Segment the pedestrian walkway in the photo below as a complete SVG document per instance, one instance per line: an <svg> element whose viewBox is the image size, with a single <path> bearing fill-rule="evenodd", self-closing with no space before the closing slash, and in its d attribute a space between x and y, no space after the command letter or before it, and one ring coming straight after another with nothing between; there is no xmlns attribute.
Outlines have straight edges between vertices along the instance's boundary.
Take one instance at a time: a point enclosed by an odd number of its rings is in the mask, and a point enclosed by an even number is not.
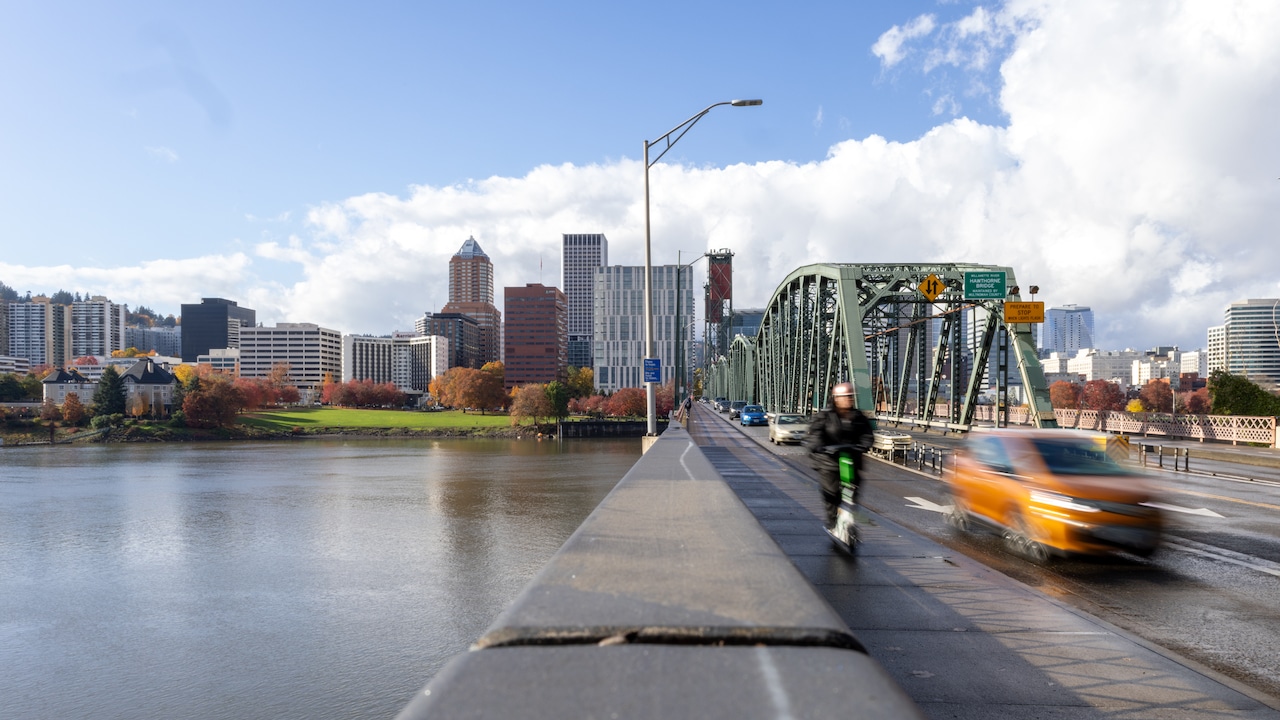
<svg viewBox="0 0 1280 720"><path fill-rule="evenodd" d="M1280 718L1280 700L1269 698L1029 588L1000 573L870 512L864 513L864 540L856 559L839 553L819 527L820 502L815 482L702 407L695 411L692 432L703 452L788 556L842 617L862 643L928 716L938 718ZM869 468L871 483L877 469Z"/></svg>

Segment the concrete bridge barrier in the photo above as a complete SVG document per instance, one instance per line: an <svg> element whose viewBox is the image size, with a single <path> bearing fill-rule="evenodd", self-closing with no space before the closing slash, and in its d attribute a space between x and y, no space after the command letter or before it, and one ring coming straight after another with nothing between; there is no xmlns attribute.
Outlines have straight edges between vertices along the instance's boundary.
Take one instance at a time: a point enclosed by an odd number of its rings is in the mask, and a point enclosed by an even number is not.
<svg viewBox="0 0 1280 720"><path fill-rule="evenodd" d="M786 557L677 423L673 423L469 652L452 659L398 716L403 720L439 717L614 718L636 717L785 718L853 716L868 718L922 718L907 696L866 652L844 623Z"/></svg>

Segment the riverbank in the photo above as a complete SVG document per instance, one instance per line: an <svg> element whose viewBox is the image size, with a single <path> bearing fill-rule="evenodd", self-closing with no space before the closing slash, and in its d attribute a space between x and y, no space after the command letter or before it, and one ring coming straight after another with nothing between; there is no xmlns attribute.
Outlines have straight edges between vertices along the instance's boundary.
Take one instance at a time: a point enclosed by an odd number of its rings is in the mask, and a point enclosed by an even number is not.
<svg viewBox="0 0 1280 720"><path fill-rule="evenodd" d="M54 444L95 443L256 441L335 437L398 438L439 438L548 439L556 437L557 427L553 422L536 425L529 421L513 426L508 415L456 411L428 412L334 408L288 408L248 413L238 418L236 424L226 428L206 429L172 426L166 422L151 422L129 419L122 426L101 430L57 427ZM50 441L47 427L38 421L18 426L10 424L0 427L0 438L5 446L47 445Z"/></svg>

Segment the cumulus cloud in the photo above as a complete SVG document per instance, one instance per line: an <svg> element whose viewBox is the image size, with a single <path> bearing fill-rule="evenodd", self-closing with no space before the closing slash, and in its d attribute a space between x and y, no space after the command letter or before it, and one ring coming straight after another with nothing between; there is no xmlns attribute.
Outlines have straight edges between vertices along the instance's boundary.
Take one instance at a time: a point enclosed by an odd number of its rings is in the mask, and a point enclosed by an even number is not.
<svg viewBox="0 0 1280 720"><path fill-rule="evenodd" d="M1220 324L1224 307L1236 299L1279 295L1280 244L1272 240L1280 219L1280 139L1271 126L1280 106L1280 4L1237 2L1225 13L1219 4L1157 0L1105 4L1013 1L941 32L918 19L897 30L896 38L932 36L935 46L916 49L947 54L954 37L985 37L986 48L1001 46L995 95L1008 122L998 126L957 117L906 143L873 136L835 144L821 162L740 164L722 168L658 164L651 170L654 262L674 264L678 253L729 247L735 254L735 306L763 307L782 278L799 266L819 262L966 262L1008 265L1050 305L1076 303L1094 308L1102 347L1204 346L1207 326ZM0 277L16 288L72 286L63 274L78 278L76 286L159 308L218 294L257 309L261 321L312 321L350 333L412 328L413 319L447 301L447 260L473 235L494 261L499 307L502 287L537 282L559 286L562 233L605 233L612 265L644 263L643 162L626 159L601 164L541 166L520 177L492 177L452 186L415 186L400 194L373 193L317 205L307 214L305 231L287 240L259 243L251 256L236 254L107 269L0 267ZM296 268L300 281L278 285L261 281L259 264L284 263ZM889 66L905 49L885 33L875 50ZM957 69L978 66L956 54Z"/></svg>
<svg viewBox="0 0 1280 720"><path fill-rule="evenodd" d="M871 49L873 54L881 59L882 65L886 68L890 68L902 61L907 56L907 50L903 47L908 41L925 36L932 32L936 26L935 16L926 14L919 16L903 26L895 25L880 36Z"/></svg>

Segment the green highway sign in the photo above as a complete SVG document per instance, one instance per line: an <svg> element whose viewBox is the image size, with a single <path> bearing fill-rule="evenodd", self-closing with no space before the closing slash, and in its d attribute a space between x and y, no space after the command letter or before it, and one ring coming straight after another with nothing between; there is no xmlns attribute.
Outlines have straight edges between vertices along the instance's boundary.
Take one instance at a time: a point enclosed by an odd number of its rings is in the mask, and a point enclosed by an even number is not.
<svg viewBox="0 0 1280 720"><path fill-rule="evenodd" d="M964 300L973 300L1002 299L1007 296L1007 286L1006 273L1002 271L966 271L964 275Z"/></svg>

